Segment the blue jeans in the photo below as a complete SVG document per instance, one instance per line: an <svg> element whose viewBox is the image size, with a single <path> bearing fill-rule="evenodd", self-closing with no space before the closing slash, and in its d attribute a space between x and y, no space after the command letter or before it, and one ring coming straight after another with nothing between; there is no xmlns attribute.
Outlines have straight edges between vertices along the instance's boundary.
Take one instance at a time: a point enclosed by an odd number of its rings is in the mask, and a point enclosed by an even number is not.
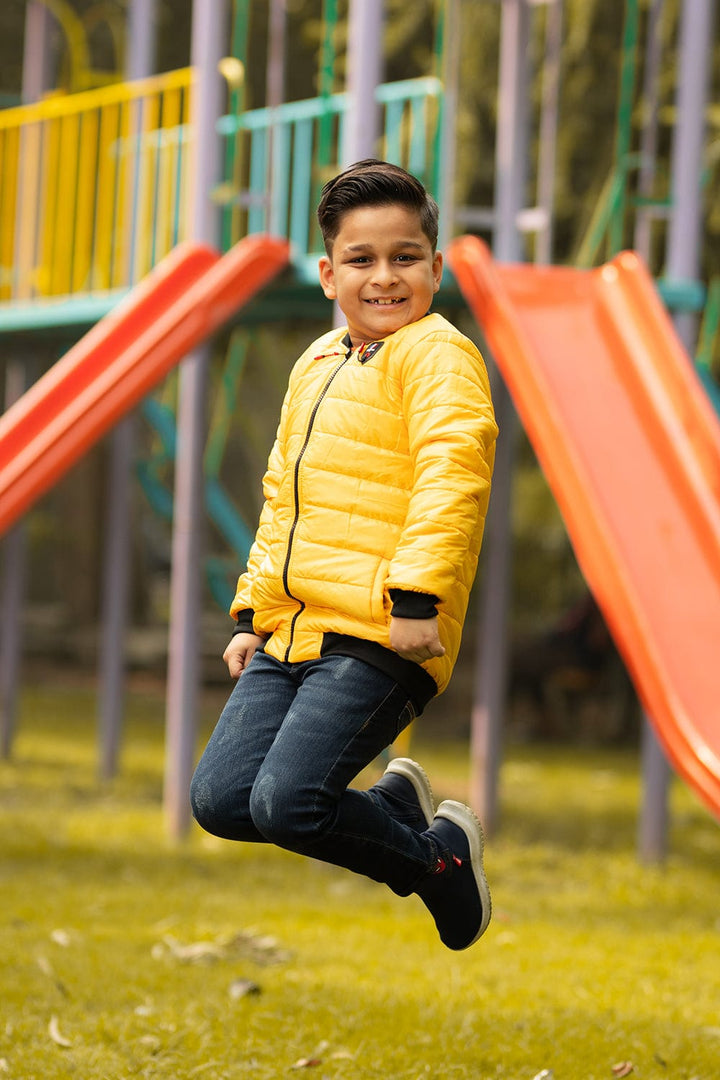
<svg viewBox="0 0 720 1080"><path fill-rule="evenodd" d="M295 852L350 869L389 886L398 895L408 895L437 863L435 842L393 816L382 791L349 789L350 782L387 747L415 716L406 692L389 676L361 660L333 655L303 663L287 664L258 651L239 678L198 765L191 786L192 811L202 828L226 839L272 843Z"/></svg>

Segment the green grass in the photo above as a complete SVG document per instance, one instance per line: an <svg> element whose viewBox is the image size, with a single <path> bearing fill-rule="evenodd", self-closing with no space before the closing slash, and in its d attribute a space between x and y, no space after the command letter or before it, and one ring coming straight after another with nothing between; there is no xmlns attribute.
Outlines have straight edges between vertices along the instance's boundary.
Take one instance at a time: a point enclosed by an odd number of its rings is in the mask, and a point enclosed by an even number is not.
<svg viewBox="0 0 720 1080"><path fill-rule="evenodd" d="M664 867L643 867L636 860L637 762L631 753L527 747L509 750L503 774L503 830L488 845L487 865L496 912L485 938L466 953L452 954L440 945L429 917L417 898L399 899L379 885L271 848L234 845L193 832L184 845L167 840L161 811L163 703L158 694L132 694L121 777L107 785L95 779L94 700L91 691L37 686L25 693L13 762L0 765L1 860L0 1003L0 1077L15 1080L122 1080L129 1077L214 1080L294 1076L299 1061L318 1061L296 1072L322 1078L531 1080L545 1068L558 1080L612 1080L616 1064L631 1061L640 1080L716 1080L720 1073L720 830L682 785L673 786L671 852ZM411 751L425 762L439 797L465 797L467 767L463 745L422 744L419 734ZM241 979L255 984L257 992L240 995ZM205 733L216 704L206 708Z"/></svg>

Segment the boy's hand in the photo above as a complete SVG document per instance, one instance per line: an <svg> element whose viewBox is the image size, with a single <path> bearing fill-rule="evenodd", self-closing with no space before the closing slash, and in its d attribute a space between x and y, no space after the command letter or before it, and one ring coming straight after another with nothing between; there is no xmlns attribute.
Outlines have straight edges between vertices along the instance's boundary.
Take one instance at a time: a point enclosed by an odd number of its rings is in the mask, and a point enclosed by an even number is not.
<svg viewBox="0 0 720 1080"><path fill-rule="evenodd" d="M418 619L391 617L390 626L390 645L402 658L419 663L444 655L445 649L439 639L437 617L426 619Z"/></svg>
<svg viewBox="0 0 720 1080"><path fill-rule="evenodd" d="M243 672L257 649L264 644L265 639L252 633L238 633L232 637L223 654L223 660L227 664L230 676L237 679Z"/></svg>

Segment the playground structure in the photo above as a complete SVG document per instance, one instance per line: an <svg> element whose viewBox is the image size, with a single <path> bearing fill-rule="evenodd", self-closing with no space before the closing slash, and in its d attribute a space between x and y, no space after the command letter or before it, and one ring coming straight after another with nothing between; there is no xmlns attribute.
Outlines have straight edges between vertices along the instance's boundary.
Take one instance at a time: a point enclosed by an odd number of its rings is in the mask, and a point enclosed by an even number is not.
<svg viewBox="0 0 720 1080"><path fill-rule="evenodd" d="M459 3L449 0L440 6L444 59L433 76L383 85L367 75L377 58L382 9L380 0L354 0L347 92L336 95L327 79L313 101L285 103L280 98L250 113L242 108L242 3L234 7L234 55L228 58L219 3L210 22L203 4L196 5L191 68L0 111L2 182L0 189L0 334L64 326L74 336L94 326L61 363L109 361L104 388L96 365L83 367L82 388L95 402L75 415L89 418L86 435L57 406L44 413L53 386L77 403L59 364L6 413L0 432L0 508L4 528L189 349L196 350L182 368L178 422L168 714L166 805L173 832L184 831L197 680L195 629L199 615L197 523L205 496L201 470L207 354L196 347L254 291L243 268L221 300L210 275L258 234L288 238L292 273L279 284L304 303L316 284L317 237L311 218L320 182L344 162L375 154L399 161L422 178L440 200L447 229L456 218L450 197L452 169L453 50L457 48ZM657 361L659 372L607 408L629 414L621 433L638 453L635 402L642 401L648 473L668 463L658 449L667 419L684 467L671 465L665 491L691 536L681 565L707 564L708 580L691 579L698 603L690 614L677 670L667 661L672 649L645 657L648 627L675 625L674 601L658 612L650 604L658 576L639 600L632 588L642 576L636 568L619 570L611 588L609 554L587 538L612 481L599 479L597 489L572 481L572 425L557 415L573 370L572 328L589 337L595 302L580 281L605 281L608 276L570 278L534 267L494 272L478 249L457 241L451 246L453 271L483 329L565 515L579 558L672 762L717 814L720 809L720 734L713 710L710 661L693 666L720 629L718 578L720 467L716 418L698 393L669 323L645 330L655 302L652 290L636 294L613 325L614 345L635 316L640 327L621 355L630 362L645 352ZM706 308L699 360L707 370L719 299L698 282L699 178L711 4L684 5L675 165L664 297L676 309L676 326L688 352L696 351L689 315ZM473 800L488 824L494 824L505 662L503 632L508 600L508 503L511 479L513 410L502 383L495 394L502 430L488 538L487 579L473 727ZM519 261L527 153L524 87L531 5L524 0L503 0L496 195L492 219L493 248L500 263ZM127 438L115 435L112 520L104 643L104 762L112 771L119 721L126 548L123 476L129 475ZM634 90L631 68L637 37L638 4L628 0L619 112L617 160L579 259L588 266L621 244L630 169L629 116ZM657 857L663 845L664 765L649 741L643 852ZM221 259L209 248L179 249L203 264L196 281L162 301L157 274L175 266L177 245L190 240L230 252ZM605 388L616 378L601 329L594 328L595 360L582 365ZM554 387L524 391L544 369L543 347L553 335L559 366ZM548 184L539 194L537 251L547 250L552 198ZM268 271L263 284L286 263L286 248L269 239L257 241ZM18 454L18 432L29 423L28 462L45 453L43 477L33 480ZM185 333L183 315L204 283L208 316ZM547 0L548 58L561 30L561 0ZM153 368L120 393L133 347ZM623 517L644 566L656 528L640 543L635 517ZM543 112L546 156L552 159L552 93ZM591 384L583 437L597 411L597 387ZM139 36L152 5L133 5ZM172 342L148 336L158 316ZM689 703L680 700L690 678L701 687ZM626 630L625 611L632 595L635 636ZM688 429L700 422L705 433L700 449ZM326 3L328 25L338 18L337 4ZM382 107L383 127L374 129L375 103ZM222 71L229 109L219 104ZM620 461L636 460L622 441ZM13 503L13 485L30 485ZM153 325L139 333L142 310ZM451 281L445 301L459 302ZM543 408L556 426L542 428ZM615 270L627 279L626 262Z"/></svg>

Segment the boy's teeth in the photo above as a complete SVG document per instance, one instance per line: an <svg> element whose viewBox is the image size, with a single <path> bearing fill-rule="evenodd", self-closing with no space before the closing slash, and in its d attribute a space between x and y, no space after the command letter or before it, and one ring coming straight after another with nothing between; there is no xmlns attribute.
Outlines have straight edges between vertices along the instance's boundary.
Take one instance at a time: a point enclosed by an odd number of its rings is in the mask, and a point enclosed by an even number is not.
<svg viewBox="0 0 720 1080"><path fill-rule="evenodd" d="M392 298L388 299L376 299L371 302L377 305L384 306L392 305L401 302L402 298Z"/></svg>

